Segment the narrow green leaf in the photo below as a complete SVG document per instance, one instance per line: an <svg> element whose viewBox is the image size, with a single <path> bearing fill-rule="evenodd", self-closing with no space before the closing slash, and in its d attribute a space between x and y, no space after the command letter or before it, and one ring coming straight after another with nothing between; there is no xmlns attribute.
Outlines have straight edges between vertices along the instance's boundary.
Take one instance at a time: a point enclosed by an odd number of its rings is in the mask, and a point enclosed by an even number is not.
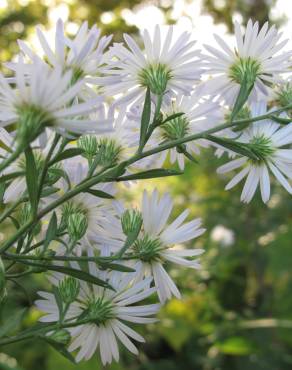
<svg viewBox="0 0 292 370"><path fill-rule="evenodd" d="M175 176L183 174L183 171L173 170L169 169L165 169L161 168L163 169L153 169L146 171L141 172L121 177L115 180L118 181L123 181L134 180L147 179L164 177L171 176Z"/></svg>
<svg viewBox="0 0 292 370"><path fill-rule="evenodd" d="M151 98L150 89L148 86L146 93L144 104L143 108L141 121L140 136L140 140L139 147L142 148L145 142L146 137L150 121L151 113Z"/></svg>
<svg viewBox="0 0 292 370"><path fill-rule="evenodd" d="M292 119L287 117L281 117L272 115L271 117L273 121L274 121L281 124L288 124L292 122Z"/></svg>
<svg viewBox="0 0 292 370"><path fill-rule="evenodd" d="M56 237L57 231L57 217L55 212L54 212L50 220L46 234L44 245L44 247L46 250L52 240Z"/></svg>
<svg viewBox="0 0 292 370"><path fill-rule="evenodd" d="M121 249L118 254L119 257L122 257L125 252L130 248L137 239L141 229L142 225L142 219L141 219L136 228L130 233L129 234L126 240L124 245Z"/></svg>
<svg viewBox="0 0 292 370"><path fill-rule="evenodd" d="M59 313L59 318L62 318L63 312L63 304L62 299L59 292L58 288L55 286L52 287L53 291L57 305Z"/></svg>
<svg viewBox="0 0 292 370"><path fill-rule="evenodd" d="M246 102L253 88L254 84L254 82L249 81L247 75L245 75L245 76L242 83L232 111L231 116L231 123L235 118L236 116L240 111Z"/></svg>
<svg viewBox="0 0 292 370"><path fill-rule="evenodd" d="M186 113L180 112L179 113L175 113L169 116L164 120L161 123L161 125L165 123L180 117L181 116L185 114Z"/></svg>
<svg viewBox="0 0 292 370"><path fill-rule="evenodd" d="M3 183L13 179L20 176L22 176L26 173L23 171L19 171L11 173L10 173L6 175L2 175L0 178L0 183Z"/></svg>
<svg viewBox="0 0 292 370"><path fill-rule="evenodd" d="M6 317L4 322L1 323L0 330L0 337L2 337L12 332L17 329L20 325L27 310L27 308L24 308L12 314L14 315L10 317Z"/></svg>
<svg viewBox="0 0 292 370"><path fill-rule="evenodd" d="M64 178L64 179L67 183L69 187L70 188L71 188L71 184L70 179L66 172L63 170L59 168L50 168L49 171L49 175L55 175L56 178L54 182L49 184L53 185L59 178Z"/></svg>
<svg viewBox="0 0 292 370"><path fill-rule="evenodd" d="M233 141L229 139L225 139L217 137L210 135L206 135L207 139L220 145L234 152L250 158L253 159L257 160L258 158L250 149L246 144L242 144L238 142Z"/></svg>
<svg viewBox="0 0 292 370"><path fill-rule="evenodd" d="M38 201L37 197L38 175L34 156L31 148L30 146L25 150L26 164L26 178L27 188L30 204L31 204L32 214L36 214Z"/></svg>
<svg viewBox="0 0 292 370"><path fill-rule="evenodd" d="M115 263L101 263L100 265L102 268L109 269L122 272L135 272L136 270L127 266Z"/></svg>
<svg viewBox="0 0 292 370"><path fill-rule="evenodd" d="M42 190L41 194L41 198L46 197L50 195L54 194L60 190L59 188L53 187L48 187L50 188L46 188Z"/></svg>
<svg viewBox="0 0 292 370"><path fill-rule="evenodd" d="M26 260L20 260L19 258L18 262L27 265L38 268L40 268L39 272L46 270L54 271L62 273L90 283L109 289L114 290L107 282L92 275L84 271L76 269L69 267L46 264L45 264L33 262Z"/></svg>
<svg viewBox="0 0 292 370"><path fill-rule="evenodd" d="M71 158L82 154L84 152L83 149L79 148L69 148L56 156L50 163L50 165L54 164L65 159Z"/></svg>
<svg viewBox="0 0 292 370"><path fill-rule="evenodd" d="M97 197L107 199L114 199L114 195L113 197L111 194L104 192L100 190L93 189L89 189L84 192L86 192L91 194Z"/></svg>

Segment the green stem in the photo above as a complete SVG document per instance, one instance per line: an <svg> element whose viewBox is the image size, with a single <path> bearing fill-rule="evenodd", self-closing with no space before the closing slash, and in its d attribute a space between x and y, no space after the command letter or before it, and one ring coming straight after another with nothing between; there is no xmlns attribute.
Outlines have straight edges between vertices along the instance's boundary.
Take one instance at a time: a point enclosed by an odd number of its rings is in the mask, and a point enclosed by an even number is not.
<svg viewBox="0 0 292 370"><path fill-rule="evenodd" d="M194 134L180 139L174 140L147 151L135 154L132 158L121 163L99 175L89 178L50 204L36 215L36 217L25 224L8 240L4 242L0 249L0 253L4 252L17 241L19 237L25 233L31 228L44 216L60 205L67 201L76 195L86 190L102 181L102 182L106 182L109 178L111 182L113 178L119 177L119 173L125 169L125 168L141 159L188 142L202 138L206 138L209 135L243 123L249 123L264 120L275 114L283 111L292 108L292 104L272 112L257 117L245 119L237 120L232 123L224 123L198 134Z"/></svg>

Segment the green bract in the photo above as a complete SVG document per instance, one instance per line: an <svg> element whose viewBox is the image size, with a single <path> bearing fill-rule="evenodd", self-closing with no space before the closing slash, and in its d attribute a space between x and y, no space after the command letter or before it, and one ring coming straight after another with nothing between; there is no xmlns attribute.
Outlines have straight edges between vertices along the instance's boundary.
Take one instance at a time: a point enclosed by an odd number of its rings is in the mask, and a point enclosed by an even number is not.
<svg viewBox="0 0 292 370"><path fill-rule="evenodd" d="M167 66L159 63L155 64L149 65L140 71L139 76L139 80L142 86L149 87L152 93L156 94L157 95L161 95L165 92L168 82L171 78L171 72Z"/></svg>

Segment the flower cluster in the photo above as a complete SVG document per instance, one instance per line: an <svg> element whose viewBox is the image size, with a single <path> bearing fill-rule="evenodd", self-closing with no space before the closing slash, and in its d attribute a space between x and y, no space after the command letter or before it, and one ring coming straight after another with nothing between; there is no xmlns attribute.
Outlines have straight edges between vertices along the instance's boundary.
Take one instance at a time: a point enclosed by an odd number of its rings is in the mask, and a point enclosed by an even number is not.
<svg viewBox="0 0 292 370"><path fill-rule="evenodd" d="M17 61L6 64L11 71L10 77L0 76L0 199L5 207L0 222L11 222L16 231L0 245L1 284L0 297L5 297L5 269L21 265L24 273L45 272L52 287L52 293L40 291L36 305L44 314L39 321L46 323L18 337L0 340L0 344L36 336L50 343L68 358L78 361L90 359L98 349L103 365L119 359L118 341L136 355L138 351L133 341L143 342L144 338L132 328L132 324L155 323L158 309L173 296L180 298L180 293L168 269L173 264L198 270L203 249L196 247L197 238L205 232L200 218L191 219L187 209L174 218L171 194L144 190L140 204L135 207L126 203L121 195L138 180L182 174L187 161L198 163L206 148L213 150L216 156L229 161L217 169L219 175L241 169L228 183L225 189L231 189L246 177L241 196L241 202L250 202L259 187L263 203L270 200L270 172L288 192L292 194L292 87L289 77L292 53L284 49L286 44L275 28L249 21L243 35L239 24L235 24L235 49L215 35L219 49L206 45L203 51L198 48L190 33L177 34L175 27L156 27L152 36L147 30L143 34L141 43L124 34L124 43L110 44L111 36L100 37L101 31L84 23L73 38L67 38L62 21L57 21L55 44L52 48L43 31L37 27L37 36L44 54L40 55L29 45L19 40L20 53Z"/></svg>

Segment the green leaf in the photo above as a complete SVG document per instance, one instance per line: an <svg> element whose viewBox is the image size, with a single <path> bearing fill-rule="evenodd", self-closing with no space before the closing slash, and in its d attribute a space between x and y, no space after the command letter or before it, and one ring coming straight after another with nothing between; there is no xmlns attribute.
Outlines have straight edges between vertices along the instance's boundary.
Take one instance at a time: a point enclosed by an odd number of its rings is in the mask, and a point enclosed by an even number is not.
<svg viewBox="0 0 292 370"><path fill-rule="evenodd" d="M41 340L42 339L52 346L52 347L64 357L70 361L74 364L76 364L75 360L71 353L67 350L65 345L57 342L45 336L41 336Z"/></svg>
<svg viewBox="0 0 292 370"><path fill-rule="evenodd" d="M163 169L153 169L146 171L141 172L121 177L115 180L118 181L123 181L134 180L147 179L164 177L171 176L175 176L183 174L183 171L173 170L169 169L165 169L161 168Z"/></svg>
<svg viewBox="0 0 292 370"><path fill-rule="evenodd" d="M185 114L186 113L180 112L179 113L175 113L169 116L164 120L161 123L161 125L165 123L175 119Z"/></svg>
<svg viewBox="0 0 292 370"><path fill-rule="evenodd" d="M258 158L248 146L247 144L240 143L229 139L225 139L210 135L206 135L206 138L211 141L216 143L232 151L252 159L258 160Z"/></svg>
<svg viewBox="0 0 292 370"><path fill-rule="evenodd" d="M148 86L146 93L143 109L142 114L141 122L140 135L140 139L139 148L143 148L147 134L148 129L150 121L151 113L151 98L150 89Z"/></svg>
<svg viewBox="0 0 292 370"><path fill-rule="evenodd" d="M122 257L123 255L132 245L137 239L141 229L142 225L142 218L138 224L137 222L137 225L135 229L128 235L124 245L121 249L118 254L119 257Z"/></svg>
<svg viewBox="0 0 292 370"><path fill-rule="evenodd" d="M82 154L84 151L83 149L79 148L70 148L57 155L50 163L50 165L54 164L65 159L71 158Z"/></svg>
<svg viewBox="0 0 292 370"><path fill-rule="evenodd" d="M246 74L240 87L240 89L237 97L232 111L230 120L233 121L236 116L240 111L246 102L252 90L254 85L254 81L249 81L247 74Z"/></svg>
<svg viewBox="0 0 292 370"><path fill-rule="evenodd" d="M135 272L136 270L127 266L115 263L100 263L101 267L107 269L109 269L122 272Z"/></svg>
<svg viewBox="0 0 292 370"><path fill-rule="evenodd" d="M54 194L60 190L59 188L55 187L48 187L50 188L46 188L42 190L41 194L41 198L46 197L50 195Z"/></svg>
<svg viewBox="0 0 292 370"><path fill-rule="evenodd" d="M66 172L63 170L59 168L50 168L49 171L49 175L53 174L54 175L57 177L56 181L60 178L62 177L67 183L69 187L70 188L71 188L71 184L70 179Z"/></svg>
<svg viewBox="0 0 292 370"><path fill-rule="evenodd" d="M273 121L274 121L281 124L288 124L292 122L292 118L285 117L281 117L273 115L271 117Z"/></svg>
<svg viewBox="0 0 292 370"><path fill-rule="evenodd" d="M0 328L0 337L3 337L8 334L12 332L17 329L20 325L27 310L27 308L24 308L12 314L14 315L13 316L7 318L6 316L4 323L3 321Z"/></svg>
<svg viewBox="0 0 292 370"><path fill-rule="evenodd" d="M38 175L35 160L32 149L31 150L30 146L25 150L26 164L26 177L27 189L31 206L33 216L36 213L37 209L38 199L37 195L38 179Z"/></svg>
<svg viewBox="0 0 292 370"><path fill-rule="evenodd" d="M61 266L31 262L32 261L18 259L18 262L27 265L38 268L40 268L39 272L42 272L47 270L59 272L76 278L96 285L101 286L108 289L114 290L112 286L105 281L94 276L82 270L75 269L70 267Z"/></svg>
<svg viewBox="0 0 292 370"><path fill-rule="evenodd" d="M18 171L16 172L10 173L6 175L2 175L0 178L0 183L6 182L20 176L22 176L26 173L23 171Z"/></svg>
<svg viewBox="0 0 292 370"><path fill-rule="evenodd" d="M84 192L86 192L91 194L97 197L107 199L114 199L114 195L113 197L111 194L104 192L100 190L93 189L89 189Z"/></svg>
<svg viewBox="0 0 292 370"><path fill-rule="evenodd" d="M44 247L46 250L52 240L56 237L57 231L57 217L55 212L54 212L50 220L49 225L47 230L44 245Z"/></svg>
<svg viewBox="0 0 292 370"><path fill-rule="evenodd" d="M52 287L55 298L59 313L59 321L62 317L63 313L63 304L62 299L59 292L58 288L55 286Z"/></svg>

